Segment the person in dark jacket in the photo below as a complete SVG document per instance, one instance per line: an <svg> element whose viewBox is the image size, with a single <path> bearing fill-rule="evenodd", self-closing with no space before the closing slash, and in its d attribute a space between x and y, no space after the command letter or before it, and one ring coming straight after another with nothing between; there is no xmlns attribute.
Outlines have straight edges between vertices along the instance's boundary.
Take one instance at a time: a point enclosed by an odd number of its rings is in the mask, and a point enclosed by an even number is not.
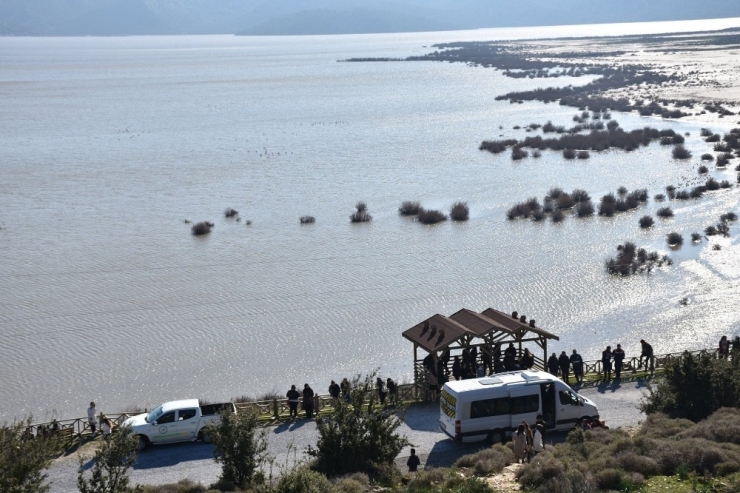
<svg viewBox="0 0 740 493"><path fill-rule="evenodd" d="M569 384L570 360L565 351L562 351L560 356L558 360L560 369L562 373L562 377L566 384Z"/></svg>
<svg viewBox="0 0 740 493"><path fill-rule="evenodd" d="M384 405L387 394L384 381L379 377L377 377L376 382L376 388L380 404Z"/></svg>
<svg viewBox="0 0 740 493"><path fill-rule="evenodd" d="M605 380L611 380L612 364L612 354L611 347L607 346L605 350L602 353L602 360L601 358L602 364L603 372Z"/></svg>
<svg viewBox="0 0 740 493"><path fill-rule="evenodd" d="M653 371L653 349L651 345L644 340L640 340L641 346L641 353L639 361L638 368L642 367L643 363L643 357L645 360L645 365L647 369L649 363L649 367L650 371Z"/></svg>
<svg viewBox="0 0 740 493"><path fill-rule="evenodd" d="M525 370L531 369L534 365L534 356L526 347L522 356L520 360L520 367Z"/></svg>
<svg viewBox="0 0 740 493"><path fill-rule="evenodd" d="M314 392L309 385L310 384L305 383L303 391L303 408L305 412L308 419L312 419L314 411Z"/></svg>
<svg viewBox="0 0 740 493"><path fill-rule="evenodd" d="M558 375L559 363L558 356L557 358L556 353L553 352L547 363L548 371L552 374L556 376Z"/></svg>
<svg viewBox="0 0 740 493"><path fill-rule="evenodd" d="M396 384L389 376L386 381L386 386L390 399L391 404L398 404L398 388Z"/></svg>
<svg viewBox="0 0 740 493"><path fill-rule="evenodd" d="M300 398L300 393L296 390L296 386L292 385L286 396L288 402L289 410L289 416L292 418L297 418L299 400Z"/></svg>
<svg viewBox="0 0 740 493"><path fill-rule="evenodd" d="M328 389L329 393L333 400L335 400L335 401L339 398L340 394L340 386L333 380L332 379L330 385Z"/></svg>
<svg viewBox="0 0 740 493"><path fill-rule="evenodd" d="M577 383L582 383L584 370L583 365L583 360L580 354L579 355L574 348L572 354L570 357L571 366Z"/></svg>
<svg viewBox="0 0 740 493"><path fill-rule="evenodd" d="M416 452L414 448L410 450L411 454L407 461L407 465L409 469L409 472L417 472L417 469L420 464L420 460L418 456L417 457Z"/></svg>
<svg viewBox="0 0 740 493"><path fill-rule="evenodd" d="M490 354L486 348L482 348L480 353L482 365L486 374L491 374L495 371L493 369L492 358Z"/></svg>
<svg viewBox="0 0 740 493"><path fill-rule="evenodd" d="M625 353L620 344L617 344L616 348L613 352L615 379L621 379L621 372L623 360L625 359Z"/></svg>

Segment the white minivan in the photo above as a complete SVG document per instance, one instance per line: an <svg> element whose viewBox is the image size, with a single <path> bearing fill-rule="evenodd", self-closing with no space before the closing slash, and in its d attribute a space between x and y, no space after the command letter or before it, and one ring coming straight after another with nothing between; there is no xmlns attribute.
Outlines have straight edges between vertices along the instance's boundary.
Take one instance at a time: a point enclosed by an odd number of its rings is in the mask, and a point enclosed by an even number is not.
<svg viewBox="0 0 740 493"><path fill-rule="evenodd" d="M541 371L513 371L482 378L452 381L445 384L440 394L440 427L449 436L457 441L470 442L488 440L493 443L506 441L507 437L524 421L533 427L538 414L542 415L548 430L562 430L572 428L584 418L599 419L598 410L594 402L578 394L553 374Z"/></svg>

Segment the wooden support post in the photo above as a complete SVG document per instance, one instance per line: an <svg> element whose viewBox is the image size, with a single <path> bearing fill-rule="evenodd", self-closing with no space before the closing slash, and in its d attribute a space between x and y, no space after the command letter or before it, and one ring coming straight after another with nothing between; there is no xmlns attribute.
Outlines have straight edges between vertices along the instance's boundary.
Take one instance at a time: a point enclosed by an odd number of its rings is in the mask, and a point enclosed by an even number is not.
<svg viewBox="0 0 740 493"><path fill-rule="evenodd" d="M277 399L273 399L273 404L272 402L273 410L273 415L276 420L279 418L279 407Z"/></svg>

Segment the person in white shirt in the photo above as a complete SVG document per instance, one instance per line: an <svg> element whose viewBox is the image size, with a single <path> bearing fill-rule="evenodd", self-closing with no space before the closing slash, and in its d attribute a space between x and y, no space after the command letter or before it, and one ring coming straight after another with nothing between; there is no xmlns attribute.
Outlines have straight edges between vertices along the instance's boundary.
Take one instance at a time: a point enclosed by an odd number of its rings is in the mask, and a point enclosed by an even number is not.
<svg viewBox="0 0 740 493"><path fill-rule="evenodd" d="M110 438L112 430L112 424L110 420L107 416L103 416L101 420L100 426L100 430L104 438L107 440Z"/></svg>
<svg viewBox="0 0 740 493"><path fill-rule="evenodd" d="M87 411L88 421L90 428L92 432L92 436L95 437L97 429L97 419L95 414L96 412L95 403L90 401L90 406Z"/></svg>
<svg viewBox="0 0 740 493"><path fill-rule="evenodd" d="M533 449L536 455L544 450L544 442L543 437L544 433L544 429L542 425L538 424L535 428L533 439Z"/></svg>

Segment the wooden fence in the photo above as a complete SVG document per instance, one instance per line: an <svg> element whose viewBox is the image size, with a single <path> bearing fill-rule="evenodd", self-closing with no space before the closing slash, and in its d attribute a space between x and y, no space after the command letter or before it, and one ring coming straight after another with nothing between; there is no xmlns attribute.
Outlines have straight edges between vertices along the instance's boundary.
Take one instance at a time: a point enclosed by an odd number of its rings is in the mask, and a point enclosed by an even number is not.
<svg viewBox="0 0 740 493"><path fill-rule="evenodd" d="M289 420L289 409L286 399L278 398L269 400L235 403L237 410L242 411L251 410L256 412L261 421L267 424ZM71 439L78 439L92 434L87 418L79 418L32 424L26 432L36 435L45 433L54 422L59 427L57 433ZM699 350L655 355L644 367L646 372L662 371L670 361L679 360L687 354L694 355L708 354L714 357L718 356L717 349L703 349ZM401 402L423 401L428 399L429 392L427 382L419 382L408 384L399 384L397 400ZM603 374L603 366L600 360L584 362L584 377L590 380L599 380ZM334 399L328 395L315 395L314 400L314 413L330 412L334 405ZM639 357L632 357L624 360L622 372L628 376L639 372ZM115 429L135 413L109 413L105 414L114 424ZM534 366L538 369L542 369L542 361L538 360ZM370 399L376 399L376 392L370 392ZM386 402L390 401L390 394Z"/></svg>

